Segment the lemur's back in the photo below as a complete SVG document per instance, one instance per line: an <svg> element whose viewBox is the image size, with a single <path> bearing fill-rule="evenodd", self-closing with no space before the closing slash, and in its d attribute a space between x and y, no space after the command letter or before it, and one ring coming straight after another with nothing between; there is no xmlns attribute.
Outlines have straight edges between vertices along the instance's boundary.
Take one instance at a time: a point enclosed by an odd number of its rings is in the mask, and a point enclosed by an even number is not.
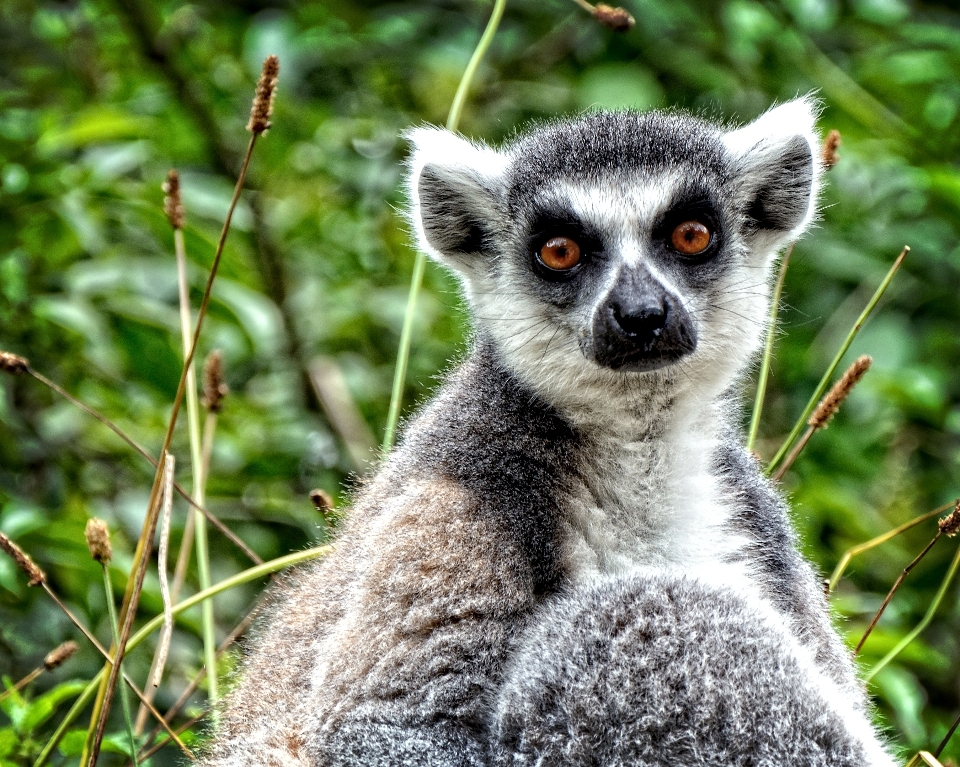
<svg viewBox="0 0 960 767"><path fill-rule="evenodd" d="M866 717L863 695L812 571L797 552L784 505L738 442L736 384L759 344L774 251L803 230L811 215L819 170L814 159L811 106L796 101L735 132L679 115L602 114L543 128L499 154L439 131L417 132L412 182L414 217L424 247L460 275L478 327L473 352L406 429L400 445L362 490L328 558L288 579L226 707L206 765L367 765L371 767L672 763L679 743L685 764L890 764ZM672 743L659 762L649 755ZM739 748L732 733L750 733Z"/></svg>

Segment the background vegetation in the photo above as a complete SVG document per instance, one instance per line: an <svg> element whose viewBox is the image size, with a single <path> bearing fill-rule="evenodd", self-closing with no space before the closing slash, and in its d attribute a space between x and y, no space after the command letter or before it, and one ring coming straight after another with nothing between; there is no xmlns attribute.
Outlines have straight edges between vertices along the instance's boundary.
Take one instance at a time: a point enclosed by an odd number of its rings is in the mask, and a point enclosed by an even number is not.
<svg viewBox="0 0 960 767"><path fill-rule="evenodd" d="M442 124L461 75L491 8L474 0L290 1L5 0L0 6L0 349L25 355L33 366L109 417L149 450L158 452L182 364L175 261L160 186L170 166L181 170L193 306L199 301L243 148L250 95L264 55L278 53L282 67L273 127L258 146L216 286L199 354L221 348L230 387L213 449L207 506L267 560L327 539L328 525L307 497L318 486L341 499L374 455L384 425L413 254L402 212L403 129L424 121ZM960 247L960 13L954 3L895 0L624 0L638 24L624 35L609 31L569 0L512 0L475 83L460 126L466 134L498 142L529 121L594 107L677 107L748 120L775 102L817 89L825 104L822 126L843 132L842 160L830 175L820 227L798 245L785 284L783 322L757 448L768 459L786 435L855 318L904 244L914 250L849 355L871 353L875 364L828 430L818 434L784 480L805 551L828 574L846 549L958 496L960 413ZM106 645L111 637L99 567L88 555L82 531L89 516L106 519L114 537L112 580L122 594L146 506L153 469L110 432L30 377L0 377L0 529L27 550L49 574L51 586ZM80 654L0 703L0 764L31 764L81 687L102 666L98 656L51 601L0 556L0 673L9 682L23 678L58 642L77 638ZM960 603L952 583L929 628L870 683L885 720L908 749L933 749L960 710ZM421 402L464 345L468 329L453 282L431 264L417 311L405 402ZM854 559L832 598L853 646L893 580L937 530L933 520ZM959 544L944 537L905 582L860 656L867 670L922 618ZM157 704L164 711L202 666L199 612L181 616ZM250 608L263 580L215 599L216 639L223 639ZM250 566L235 546L211 532L214 582ZM189 488L189 451L184 418L174 440L181 484ZM150 575L138 615L144 621L162 611L156 576ZM52 763L76 764L80 737L73 733L52 754ZM152 653L142 646L129 657L128 672L143 684ZM182 533L187 505L174 506L173 549ZM203 710L203 684L177 722ZM115 715L109 730L122 751L122 719ZM180 754L166 747L154 763L172 764ZM960 759L960 736L942 757ZM185 595L198 587L192 567Z"/></svg>

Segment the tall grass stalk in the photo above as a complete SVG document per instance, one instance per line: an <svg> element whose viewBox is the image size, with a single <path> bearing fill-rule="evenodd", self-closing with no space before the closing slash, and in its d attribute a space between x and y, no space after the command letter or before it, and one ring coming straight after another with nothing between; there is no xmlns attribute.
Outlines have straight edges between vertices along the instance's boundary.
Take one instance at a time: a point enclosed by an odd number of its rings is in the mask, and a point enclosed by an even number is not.
<svg viewBox="0 0 960 767"><path fill-rule="evenodd" d="M295 565L324 556L330 549L330 545L323 545L284 556L243 571L212 586L208 589L194 594L171 608L174 616L186 611L223 592ZM106 675L106 667L95 675L70 709L34 763L33 767L41 767L49 758L53 750L74 721L94 696ZM164 615L159 615L150 620L138 631L130 636L126 644L127 651L133 650L164 624Z"/></svg>
<svg viewBox="0 0 960 767"><path fill-rule="evenodd" d="M146 572L157 524L162 473L158 467L155 475L148 503L146 516L134 554L133 562L121 612L120 644L116 649L117 662L111 669L109 676L101 686L95 701L92 720L96 722L92 749L86 762L87 767L94 767L105 730L106 722L118 675L119 662L126 650L126 643L130 635ZM186 373L196 353L197 344L209 303L213 285L218 271L233 215L242 190L258 133L252 133L217 246L201 305L188 356L180 377L161 451L161 456L169 450L185 391Z"/></svg>
<svg viewBox="0 0 960 767"><path fill-rule="evenodd" d="M778 465L785 457L807 424L807 420L829 385L839 364L863 325L869 317L886 291L910 250L909 246L905 246L891 267L853 326L838 351L790 433L766 468L767 475L772 474Z"/></svg>
<svg viewBox="0 0 960 767"><path fill-rule="evenodd" d="M115 596L109 572L109 562L102 562L103 581L109 620L113 637L114 646L119 646L119 624L115 604ZM131 716L129 694L125 685L120 685L121 703L126 728L130 744L131 752L134 762L134 767L138 764L136 756L138 749Z"/></svg>
<svg viewBox="0 0 960 767"><path fill-rule="evenodd" d="M869 682L872 678L897 657L908 645L912 643L929 624L943 599L960 565L960 545L957 550L936 594L930 603L926 612L921 621L890 650L865 676L865 681Z"/></svg>
<svg viewBox="0 0 960 767"><path fill-rule="evenodd" d="M204 475L199 402L196 367L191 359L187 372L186 399L192 475L192 494L198 505L205 506L206 479ZM193 324L190 305L186 257L183 230L179 228L173 230L177 265L181 329L184 359L190 355ZM216 644L213 600L203 602L201 618L204 661L207 671L208 695L212 705L219 699L216 666ZM210 588L211 582L209 547L206 522L202 514L194 508L194 531L199 583L201 590Z"/></svg>
<svg viewBox="0 0 960 767"><path fill-rule="evenodd" d="M768 328L756 388L755 400L748 433L747 444L747 450L753 450L758 433L769 373L772 363L773 350L775 343L778 325L778 315L785 278L794 247L792 244L783 257L774 288L771 303Z"/></svg>
<svg viewBox="0 0 960 767"><path fill-rule="evenodd" d="M397 426L399 419L412 339L412 330L416 312L416 308L426 264L426 255L422 250L418 250L415 259L398 351L390 404L382 447L387 452L394 444ZM446 127L450 132L458 129L463 109L474 77L495 35L508 0L495 0L494 7L487 25L463 74L449 112Z"/></svg>

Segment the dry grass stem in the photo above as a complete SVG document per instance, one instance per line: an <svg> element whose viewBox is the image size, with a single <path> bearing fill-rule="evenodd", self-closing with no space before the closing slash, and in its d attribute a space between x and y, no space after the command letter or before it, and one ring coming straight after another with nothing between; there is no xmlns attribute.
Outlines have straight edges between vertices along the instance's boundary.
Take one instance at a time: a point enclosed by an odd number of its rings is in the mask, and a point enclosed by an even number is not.
<svg viewBox="0 0 960 767"><path fill-rule="evenodd" d="M838 562L829 580L830 592L834 589L842 576L853 557L878 546L914 527L950 509L955 504L951 502L924 513L886 532L867 541L852 547L845 551Z"/></svg>
<svg viewBox="0 0 960 767"><path fill-rule="evenodd" d="M868 355L862 355L851 364L840 378L820 401L808 421L808 425L816 429L825 428L855 386L869 369L872 363L872 358Z"/></svg>
<svg viewBox="0 0 960 767"><path fill-rule="evenodd" d="M867 639L874 629L896 592L904 580L911 571L925 556L930 551L942 534L942 530L938 530L937 534L934 537L924 548L903 570L887 594L879 609L877 611L860 640L854 651L854 655L858 655Z"/></svg>
<svg viewBox="0 0 960 767"><path fill-rule="evenodd" d="M207 356L203 371L203 405L210 412L219 413L222 408L223 399L228 395L230 390L224 380L222 351L214 350Z"/></svg>
<svg viewBox="0 0 960 767"><path fill-rule="evenodd" d="M21 375L27 373L29 368L28 361L22 357L8 352L0 351L0 370L15 375Z"/></svg>
<svg viewBox="0 0 960 767"><path fill-rule="evenodd" d="M254 619L266 602L266 594L263 592L253 607L233 630L224 640L218 648L217 656L218 660L251 625ZM174 704L167 709L164 719L169 725L186 704L206 675L206 669L204 666L190 681ZM158 724L147 737L145 742L152 742L159 734L162 729ZM177 732L181 732L184 728L180 727ZM151 750L151 754L156 752Z"/></svg>
<svg viewBox="0 0 960 767"><path fill-rule="evenodd" d="M829 170L837 164L840 158L838 153L838 149L842 144L841 134L836 129L832 129L828 134L824 142L822 150L822 161L825 169Z"/></svg>
<svg viewBox="0 0 960 767"><path fill-rule="evenodd" d="M176 230L184 228L184 209L181 200L179 175L176 170L172 169L168 173L167 179L162 186L165 195L164 202L164 211L172 228Z"/></svg>
<svg viewBox="0 0 960 767"><path fill-rule="evenodd" d="M0 548L10 556L21 570L29 577L28 586L34 586L46 583L46 575L34 562L30 556L28 555L4 533L0 532Z"/></svg>
<svg viewBox="0 0 960 767"><path fill-rule="evenodd" d="M120 642L117 648L117 659L111 668L109 676L101 687L94 705L93 718L96 724L90 753L86 762L87 767L95 767L104 734L122 659L131 631L149 561L159 513L159 497L162 478L159 469L155 474L148 503L146 516L134 554L133 565L121 612ZM259 133L253 132L247 148L217 245L201 304L189 352L182 370L161 451L161 455L169 451L180 409L185 395L186 378L196 352L198 340L201 332L232 220L245 180L250 161Z"/></svg>
<svg viewBox="0 0 960 767"><path fill-rule="evenodd" d="M60 666L76 653L79 648L76 642L69 640L60 645L45 656L43 664L22 678L9 689L0 694L0 702L13 693L24 688L45 672L51 672Z"/></svg>
<svg viewBox="0 0 960 767"><path fill-rule="evenodd" d="M103 520L96 518L89 518L85 528L85 537L88 548L93 559L105 565L109 563L112 559L112 550L109 533L107 525Z"/></svg>
<svg viewBox="0 0 960 767"><path fill-rule="evenodd" d="M86 626L59 598L45 581L41 584L47 594L90 643L104 658L108 666L113 667L113 660L110 654ZM122 676L124 683L147 705L150 712L166 731L174 735L176 741L186 755L192 759L196 758L192 752L170 729L160 713L151 705L142 691L124 672Z"/></svg>
<svg viewBox="0 0 960 767"><path fill-rule="evenodd" d="M841 377L818 403L807 422L807 428L800 438L791 449L787 456L771 476L775 481L779 481L793 464L817 430L825 428L849 394L872 364L872 358L868 355L862 355L851 364Z"/></svg>
<svg viewBox="0 0 960 767"><path fill-rule="evenodd" d="M72 640L68 640L60 645L45 656L43 664L46 671L53 671L74 655L79 649L79 645Z"/></svg>
<svg viewBox="0 0 960 767"><path fill-rule="evenodd" d="M164 622L150 678L154 687L158 687L162 678L169 650L173 627L173 615L167 570L167 566L172 510L173 492L172 488L175 465L174 456L168 452L164 459L164 468L165 480L160 542L158 553L158 571L164 615Z"/></svg>
<svg viewBox="0 0 960 767"><path fill-rule="evenodd" d="M272 115L273 105L279 71L279 61L277 56L271 54L264 61L260 78L257 85L247 129L256 135L261 134L271 127L270 119Z"/></svg>
<svg viewBox="0 0 960 767"><path fill-rule="evenodd" d="M109 419L68 392L53 381L31 367L22 358L18 358L26 365L25 372L80 409L108 428L152 465L156 469L159 464L158 460ZM255 564L262 564L263 560L241 539L221 521L183 489L179 483L175 483L174 487L177 493L189 504L200 512L222 534L236 546Z"/></svg>
<svg viewBox="0 0 960 767"><path fill-rule="evenodd" d="M150 747L138 753L137 758L140 762L143 762L169 743L177 736L204 719L209 712L203 711L182 724L174 731L168 732L167 737L160 740Z"/></svg>

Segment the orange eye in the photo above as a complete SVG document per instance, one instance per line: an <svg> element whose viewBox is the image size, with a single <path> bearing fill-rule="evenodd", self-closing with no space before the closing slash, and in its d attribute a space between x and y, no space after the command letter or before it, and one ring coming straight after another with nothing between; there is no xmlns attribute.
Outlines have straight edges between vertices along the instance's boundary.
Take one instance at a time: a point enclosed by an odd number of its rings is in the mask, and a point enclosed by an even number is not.
<svg viewBox="0 0 960 767"><path fill-rule="evenodd" d="M560 236L549 239L542 247L539 254L539 258L544 265L551 269L559 271L571 269L579 263L581 256L580 246L573 240L567 237Z"/></svg>
<svg viewBox="0 0 960 767"><path fill-rule="evenodd" d="M671 235L671 244L675 250L685 255L697 255L702 253L709 247L712 237L710 229L700 221L690 220L677 225Z"/></svg>

